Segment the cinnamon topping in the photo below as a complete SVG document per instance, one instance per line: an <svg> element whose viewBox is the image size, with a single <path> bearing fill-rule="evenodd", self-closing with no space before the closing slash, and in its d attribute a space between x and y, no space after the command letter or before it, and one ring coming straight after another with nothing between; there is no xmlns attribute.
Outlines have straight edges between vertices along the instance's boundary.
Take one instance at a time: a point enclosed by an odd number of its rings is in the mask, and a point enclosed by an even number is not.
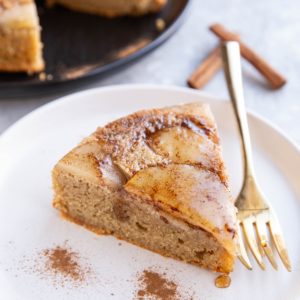
<svg viewBox="0 0 300 300"><path fill-rule="evenodd" d="M171 300L180 299L180 295L179 295L177 290L178 288L177 284L173 281L166 279L165 276L153 271L149 270L144 270L138 279L140 288L137 292L137 299L140 300L146 299L167 300Z"/></svg>
<svg viewBox="0 0 300 300"><path fill-rule="evenodd" d="M90 280L95 278L90 265L85 263L79 253L72 250L66 241L63 245L59 245L39 251L36 257L33 261L33 265L27 265L33 258L24 258L25 265L24 266L24 270L31 273L32 272L42 279L46 280L50 280L55 287L64 287L69 285L73 288L83 286L89 284Z"/></svg>
<svg viewBox="0 0 300 300"><path fill-rule="evenodd" d="M46 263L46 269L56 274L60 274L67 278L71 279L75 281L85 281L85 274L78 262L78 254L69 249L64 248L59 246L52 249L46 249L42 251L43 255L47 258Z"/></svg>

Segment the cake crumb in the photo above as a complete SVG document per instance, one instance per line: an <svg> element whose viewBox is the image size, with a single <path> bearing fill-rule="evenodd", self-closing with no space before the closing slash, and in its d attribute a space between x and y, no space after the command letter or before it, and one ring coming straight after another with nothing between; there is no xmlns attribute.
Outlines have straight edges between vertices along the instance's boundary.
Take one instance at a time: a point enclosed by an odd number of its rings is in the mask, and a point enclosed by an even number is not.
<svg viewBox="0 0 300 300"><path fill-rule="evenodd" d="M53 79L53 75L51 74L47 74L47 77L46 75L47 80L51 81Z"/></svg>
<svg viewBox="0 0 300 300"><path fill-rule="evenodd" d="M47 74L44 72L40 72L38 76L39 76L39 80L42 81L47 81L45 80L51 81L53 79L53 75L51 74Z"/></svg>
<svg viewBox="0 0 300 300"><path fill-rule="evenodd" d="M39 80L41 81L45 81L46 79L46 73L45 72L41 72L40 74L39 72Z"/></svg>
<svg viewBox="0 0 300 300"><path fill-rule="evenodd" d="M159 31L163 31L165 29L166 25L165 21L161 18L157 18L155 21L155 25L157 30Z"/></svg>

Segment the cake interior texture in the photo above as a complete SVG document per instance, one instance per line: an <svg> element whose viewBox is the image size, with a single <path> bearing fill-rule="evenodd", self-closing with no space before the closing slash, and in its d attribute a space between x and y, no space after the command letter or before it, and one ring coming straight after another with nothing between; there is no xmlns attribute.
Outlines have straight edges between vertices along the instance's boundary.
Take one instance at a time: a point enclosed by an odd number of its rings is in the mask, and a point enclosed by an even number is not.
<svg viewBox="0 0 300 300"><path fill-rule="evenodd" d="M166 256L215 271L229 273L233 270L235 255L236 212L229 192L226 173L220 154L220 148L214 120L206 104L188 104L164 109L143 111L113 122L98 130L60 160L53 170L53 183L55 194L53 205L67 218L99 234L110 234L134 244Z"/></svg>
<svg viewBox="0 0 300 300"><path fill-rule="evenodd" d="M0 63L0 71L19 72L25 71L29 73L43 70L44 64L42 57L42 44L40 38L40 28L36 8L34 2L29 0L21 0L17 1L7 0L4 7L4 1L0 1Z"/></svg>

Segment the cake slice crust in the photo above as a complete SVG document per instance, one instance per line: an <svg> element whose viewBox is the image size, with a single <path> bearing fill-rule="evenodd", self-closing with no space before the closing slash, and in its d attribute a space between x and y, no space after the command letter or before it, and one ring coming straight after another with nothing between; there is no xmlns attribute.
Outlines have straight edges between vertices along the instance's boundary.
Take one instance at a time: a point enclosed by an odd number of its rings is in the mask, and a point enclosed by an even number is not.
<svg viewBox="0 0 300 300"><path fill-rule="evenodd" d="M110 234L152 251L216 271L229 273L233 269L235 254L235 241L236 221L235 210L229 191L226 173L221 156L218 136L215 123L207 105L199 104L189 104L170 108L142 111L115 121L99 129L59 161L53 171L53 184L55 192L54 206L70 219L97 232ZM184 152L190 143L192 145L190 151Z"/></svg>

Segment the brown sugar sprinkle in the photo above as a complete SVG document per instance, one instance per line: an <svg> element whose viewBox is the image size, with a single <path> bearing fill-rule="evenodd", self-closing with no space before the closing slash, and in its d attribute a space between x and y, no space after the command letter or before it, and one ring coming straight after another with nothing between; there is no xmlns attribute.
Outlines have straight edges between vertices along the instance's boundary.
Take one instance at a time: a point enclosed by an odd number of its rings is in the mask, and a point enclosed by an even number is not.
<svg viewBox="0 0 300 300"><path fill-rule="evenodd" d="M154 271L150 270L144 270L138 279L139 283L139 289L137 292L137 299L140 300L148 299L163 300L171 300L180 299L178 292L178 287L176 283L172 281L165 278L165 274L162 275Z"/></svg>

